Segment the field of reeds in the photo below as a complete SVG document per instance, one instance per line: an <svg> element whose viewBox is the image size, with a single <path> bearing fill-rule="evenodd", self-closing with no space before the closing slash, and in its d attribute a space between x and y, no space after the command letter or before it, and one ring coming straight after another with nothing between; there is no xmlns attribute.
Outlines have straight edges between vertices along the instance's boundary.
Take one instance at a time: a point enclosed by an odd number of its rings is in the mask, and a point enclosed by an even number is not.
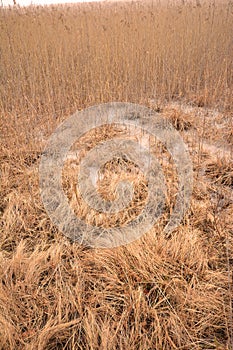
<svg viewBox="0 0 233 350"><path fill-rule="evenodd" d="M98 350L159 350L176 349L197 350L201 349L233 350L233 317L232 306L233 284L233 155L233 1L171 1L138 2L109 2L59 6L18 8L0 8L0 184L0 350L7 350L69 350ZM97 104L111 101L132 102L149 107L169 120L178 131L188 146L194 169L194 187L190 207L179 227L169 235L163 232L164 223L171 212L177 186L176 172L167 162L162 164L168 187L167 212L154 228L140 239L128 245L112 249L101 249L85 247L68 239L54 226L45 210L40 196L39 179L39 163L47 140L59 124L75 112ZM112 199L118 179L126 174L135 184L136 199L124 215L109 219L91 211L82 200L75 185L80 159L71 159L64 165L63 180L64 190L76 214L93 224L109 227L126 223L140 211L146 196L146 185L144 177L132 175L135 165L126 163L121 159L110 161L103 170L103 181L99 185L99 191L105 198ZM90 131L74 146L82 149L82 158L97 144L120 135L126 138L125 130L113 125ZM159 153L152 139L151 152Z"/></svg>

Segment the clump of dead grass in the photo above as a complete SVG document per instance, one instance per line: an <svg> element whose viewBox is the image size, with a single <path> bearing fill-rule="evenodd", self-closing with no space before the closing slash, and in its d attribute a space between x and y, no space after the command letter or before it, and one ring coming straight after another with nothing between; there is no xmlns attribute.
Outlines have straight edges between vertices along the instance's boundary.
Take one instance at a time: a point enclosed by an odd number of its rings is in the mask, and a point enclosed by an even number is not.
<svg viewBox="0 0 233 350"><path fill-rule="evenodd" d="M229 200L231 188L227 183L218 183L203 171L195 183L191 207L178 230L169 236L163 234L164 220L160 221L146 236L128 246L105 250L89 249L68 240L54 227L44 211L39 195L37 152L32 153L33 162L24 162L28 157L26 146L22 144L21 152L15 154L14 158L2 157L2 188L4 195L1 222L1 240L0 335L2 349L92 349L135 349L139 348L148 349L156 348L173 349L221 349L230 348L230 332L232 328L230 284L232 260L231 210L233 204L220 206L220 195ZM68 160L63 173L63 185L68 197L76 192L71 189L72 180L76 185L77 167L82 157L97 144L112 137L128 137L126 130L115 126L105 126L100 130L93 130L74 145L70 154L80 148L79 157ZM103 170L105 177L100 187L100 192L109 196L110 179L107 174L114 169L120 178L123 173L128 175L135 169L133 164L126 163L120 158L120 167L116 164L116 160L107 164ZM163 148L159 148L161 164L168 175L168 180L175 180L175 176L161 157ZM90 222L100 225L113 225L120 224L113 220L107 223L103 220L92 219L90 214ZM134 184L139 194L145 195L144 189L140 187L140 176ZM16 147L5 140L5 154ZM82 203L76 201L77 215L82 211ZM151 151L156 153L155 141L151 139ZM211 158L211 153L203 155L207 161ZM177 115L181 118L186 119L182 114L178 109ZM227 189L224 193L222 186ZM199 172L200 166L195 168Z"/></svg>

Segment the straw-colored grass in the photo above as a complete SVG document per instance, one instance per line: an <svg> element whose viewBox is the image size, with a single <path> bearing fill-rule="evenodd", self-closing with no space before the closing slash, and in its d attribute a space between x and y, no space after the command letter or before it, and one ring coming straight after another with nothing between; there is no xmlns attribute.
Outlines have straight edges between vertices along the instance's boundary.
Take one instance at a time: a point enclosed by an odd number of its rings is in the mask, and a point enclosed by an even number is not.
<svg viewBox="0 0 233 350"><path fill-rule="evenodd" d="M175 4L162 2L104 3L60 6L0 9L0 131L1 135L0 244L0 350L109 349L133 350L202 349L233 350L232 281L233 253L232 135L233 47L233 2L192 2L180 1ZM94 104L110 101L126 101L144 104L169 119L188 145L194 168L194 189L190 208L180 226L170 236L164 233L163 228L174 202L177 185L176 172L162 146L151 139L151 149L161 161L167 184L166 212L153 229L137 241L127 246L111 249L91 249L72 242L54 227L42 204L39 187L39 160L47 139L59 124L75 111ZM81 148L80 158L67 160L63 173L63 185L74 211L89 223L107 227L126 223L138 214L144 204L147 188L146 181L135 165L121 159L114 159L102 169L102 179L98 182L99 192L107 199L112 200L118 178L126 178L134 182L135 190L133 201L126 212L108 218L88 209L75 186L76 176L81 158L98 143L116 136L129 137L124 129L114 126L88 132L75 146Z"/></svg>

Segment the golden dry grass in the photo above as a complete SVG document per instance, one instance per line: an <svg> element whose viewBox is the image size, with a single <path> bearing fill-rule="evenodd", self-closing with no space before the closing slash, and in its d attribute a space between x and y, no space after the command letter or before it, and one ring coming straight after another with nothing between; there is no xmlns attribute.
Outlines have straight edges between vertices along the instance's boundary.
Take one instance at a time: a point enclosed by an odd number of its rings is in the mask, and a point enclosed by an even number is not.
<svg viewBox="0 0 233 350"><path fill-rule="evenodd" d="M175 5L154 2L94 4L40 8L0 9L0 128L1 132L0 253L0 350L99 349L157 349L209 349L233 349L232 286L233 248L232 218L233 206L232 181L232 162L233 10L231 2L208 2L201 6L184 1ZM48 137L60 123L75 111L97 103L109 101L126 101L144 104L161 113L172 122L189 147L194 167L195 182L191 206L179 228L169 236L163 233L163 226L175 197L176 175L173 168L162 162L168 186L167 211L156 226L141 239L127 246L113 249L89 249L70 241L53 225L43 207L40 197L38 173L40 157ZM108 219L95 214L82 203L74 183L80 159L67 161L63 174L63 185L74 209L88 221L107 226L126 222L135 215L144 203L146 183L142 177L135 176L135 166L120 160L120 165L114 160L103 169L104 177L99 185L101 193L111 199L114 194L115 179L110 176L114 168L118 177L127 176L135 183L135 200L125 214ZM117 135L126 136L120 128L107 127L95 132L89 132L77 145L82 147L82 157L96 144ZM154 140L150 149L156 153Z"/></svg>

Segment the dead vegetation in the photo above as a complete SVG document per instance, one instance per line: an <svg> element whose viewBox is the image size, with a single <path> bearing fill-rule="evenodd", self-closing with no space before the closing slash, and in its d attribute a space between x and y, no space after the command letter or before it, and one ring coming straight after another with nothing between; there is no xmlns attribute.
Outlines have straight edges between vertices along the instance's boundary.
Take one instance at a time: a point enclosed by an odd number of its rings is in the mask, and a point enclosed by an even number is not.
<svg viewBox="0 0 233 350"><path fill-rule="evenodd" d="M232 53L232 3L208 3L202 6L184 2L178 6L147 3L98 4L57 7L0 10L0 71L1 192L0 196L0 350L101 349L146 349L229 350L233 348L232 287L233 245L232 218L233 206L232 183ZM40 158L48 137L62 121L75 111L97 103L110 101L126 101L140 103L150 107L172 122L188 145L194 168L195 182L190 208L180 226L169 236L162 231L175 199L178 178L168 155L159 143L151 139L151 149L161 162L167 182L166 212L151 231L130 245L113 249L89 249L69 240L53 226L41 202L38 173ZM79 156L67 160L63 173L63 185L74 211L91 223L106 227L125 224L142 209L146 196L146 181L135 165L123 159L114 159L103 167L101 180L97 183L99 191L105 198L113 199L118 178L129 178L134 184L134 198L127 210L110 218L89 209L82 200L76 187L76 177L80 161L96 144L114 137L129 137L125 129L115 126L108 126L87 133L70 151L80 150Z"/></svg>

